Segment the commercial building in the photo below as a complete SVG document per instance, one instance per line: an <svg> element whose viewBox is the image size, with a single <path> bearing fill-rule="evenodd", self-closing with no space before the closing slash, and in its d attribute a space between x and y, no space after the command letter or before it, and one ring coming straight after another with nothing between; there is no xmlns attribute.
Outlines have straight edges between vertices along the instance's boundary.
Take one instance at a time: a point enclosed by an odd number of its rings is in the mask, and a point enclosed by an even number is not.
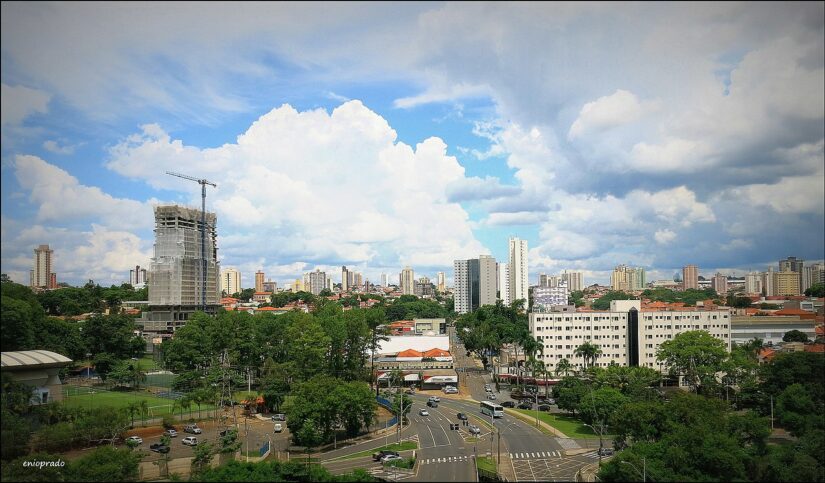
<svg viewBox="0 0 825 483"><path fill-rule="evenodd" d="M380 341L375 353L376 379L380 388L384 384L389 385L392 371L401 371L405 385L418 385L423 389L438 389L448 384L455 385L458 381L458 376L453 366L453 358L450 352L448 335L441 335L431 336L423 335L421 336L390 336L386 341Z"/></svg>
<svg viewBox="0 0 825 483"><path fill-rule="evenodd" d="M401 289L402 295L414 295L414 272L411 267L407 266L401 272L399 276L399 284Z"/></svg>
<svg viewBox="0 0 825 483"><path fill-rule="evenodd" d="M611 289L618 291L636 291L643 290L646 285L645 269L641 267L631 267L624 265L618 265L611 274Z"/></svg>
<svg viewBox="0 0 825 483"><path fill-rule="evenodd" d="M205 216L206 223L203 254L201 248L201 211L176 205L155 206L155 232L154 255L151 262L149 293L149 309L135 322L143 327L144 332L169 334L184 324L194 312L205 309L207 313L215 313L220 306L220 268L217 260L216 231L216 214L207 212ZM204 264L206 269L206 286L202 286Z"/></svg>
<svg viewBox="0 0 825 483"><path fill-rule="evenodd" d="M721 274L722 273L717 273L712 279L712 287L716 293L722 295L727 294L728 288L728 282L727 277Z"/></svg>
<svg viewBox="0 0 825 483"><path fill-rule="evenodd" d="M264 283L265 275L263 271L260 270L255 273L255 290L256 292L260 292L264 291Z"/></svg>
<svg viewBox="0 0 825 483"><path fill-rule="evenodd" d="M52 289L57 288L56 275L53 271L52 258L53 252L46 243L46 245L40 245L34 249L34 253L33 270L30 271L30 287L36 289Z"/></svg>
<svg viewBox="0 0 825 483"><path fill-rule="evenodd" d="M698 289L699 287L698 279L699 273L698 267L695 265L687 265L683 267L682 273L683 287L684 290L691 289Z"/></svg>
<svg viewBox="0 0 825 483"><path fill-rule="evenodd" d="M509 239L509 260L508 264L509 272L509 298L511 302L521 299L525 300L525 307L528 307L528 294L529 286L528 277L529 273L528 256L528 245L527 240L522 240L516 236Z"/></svg>
<svg viewBox="0 0 825 483"><path fill-rule="evenodd" d="M0 369L4 375L8 376L10 380L23 384L31 389L29 404L34 405L46 404L63 400L63 389L59 374L60 370L71 364L72 360L60 354L44 350L31 350L27 351L0 352Z"/></svg>
<svg viewBox="0 0 825 483"><path fill-rule="evenodd" d="M704 330L725 343L730 351L731 331L731 317L728 309L702 311L698 310L642 310L640 300L611 301L611 310L567 313L553 312L548 313L532 312L528 315L531 334L544 348L540 357L550 371L564 357L575 367L583 367L584 358L575 355L575 349L585 342L591 342L603 351L597 358L595 364L603 368L612 362L624 366L641 366L655 368L664 372L666 368L656 360L656 351L662 342L670 340L677 334L692 330Z"/></svg>
<svg viewBox="0 0 825 483"><path fill-rule="evenodd" d="M235 268L228 268L221 271L221 290L226 293L226 295L230 296L241 291L241 273Z"/></svg>

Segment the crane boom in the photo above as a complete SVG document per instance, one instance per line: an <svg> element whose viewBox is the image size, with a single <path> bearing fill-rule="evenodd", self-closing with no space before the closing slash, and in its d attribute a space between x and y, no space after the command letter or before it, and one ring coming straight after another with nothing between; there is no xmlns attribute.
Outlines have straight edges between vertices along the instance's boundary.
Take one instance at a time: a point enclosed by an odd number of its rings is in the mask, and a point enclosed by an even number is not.
<svg viewBox="0 0 825 483"><path fill-rule="evenodd" d="M179 173L167 171L166 174L197 182L200 184L207 184L217 188L216 184L215 184L205 179L200 179Z"/></svg>

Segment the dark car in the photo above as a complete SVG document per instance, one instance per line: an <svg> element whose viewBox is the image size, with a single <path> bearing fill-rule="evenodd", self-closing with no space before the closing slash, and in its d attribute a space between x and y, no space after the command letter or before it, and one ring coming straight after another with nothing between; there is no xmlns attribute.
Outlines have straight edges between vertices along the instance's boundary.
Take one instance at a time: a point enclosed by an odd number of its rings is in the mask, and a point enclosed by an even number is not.
<svg viewBox="0 0 825 483"><path fill-rule="evenodd" d="M375 461L379 461L385 456L389 455L400 456L398 452L386 450L382 450L378 452L377 452L372 455L373 460Z"/></svg>
<svg viewBox="0 0 825 483"><path fill-rule="evenodd" d="M600 448L597 453L602 456L610 456L614 454L614 450L611 448Z"/></svg>
<svg viewBox="0 0 825 483"><path fill-rule="evenodd" d="M457 417L458 419L463 421L468 419L466 415L463 413L457 413Z"/></svg>
<svg viewBox="0 0 825 483"><path fill-rule="evenodd" d="M434 401L429 401L425 404L428 406L434 408L438 407L438 403Z"/></svg>
<svg viewBox="0 0 825 483"><path fill-rule="evenodd" d="M521 401L523 402L519 403L517 407L520 409L531 409L533 405L533 403L526 401Z"/></svg>
<svg viewBox="0 0 825 483"><path fill-rule="evenodd" d="M503 407L510 408L514 408L515 406L515 402L513 401L505 401L501 403L502 408Z"/></svg>
<svg viewBox="0 0 825 483"><path fill-rule="evenodd" d="M282 413L280 413L273 415L271 418L272 421L286 421L286 415Z"/></svg>
<svg viewBox="0 0 825 483"><path fill-rule="evenodd" d="M549 411L551 410L551 406L547 404L542 404L538 406L538 409L541 411Z"/></svg>
<svg viewBox="0 0 825 483"><path fill-rule="evenodd" d="M170 449L170 447L161 443L155 443L150 445L150 451L152 451L165 454L165 453L169 453Z"/></svg>

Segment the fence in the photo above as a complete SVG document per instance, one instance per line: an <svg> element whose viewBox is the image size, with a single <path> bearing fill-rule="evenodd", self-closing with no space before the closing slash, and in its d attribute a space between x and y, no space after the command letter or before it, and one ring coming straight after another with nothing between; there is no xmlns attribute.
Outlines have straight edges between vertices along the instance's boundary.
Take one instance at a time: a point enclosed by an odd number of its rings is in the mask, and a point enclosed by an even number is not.
<svg viewBox="0 0 825 483"><path fill-rule="evenodd" d="M378 396L377 395L376 400L378 404L386 409L391 412L395 412L391 402L385 398ZM398 422L398 415L394 415L386 424L387 428L388 427L396 425Z"/></svg>

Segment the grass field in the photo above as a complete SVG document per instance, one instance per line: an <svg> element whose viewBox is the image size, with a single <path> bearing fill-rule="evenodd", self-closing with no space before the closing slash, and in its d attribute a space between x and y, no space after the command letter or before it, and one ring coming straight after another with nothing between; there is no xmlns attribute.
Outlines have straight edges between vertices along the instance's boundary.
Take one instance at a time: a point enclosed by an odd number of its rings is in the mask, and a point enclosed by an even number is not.
<svg viewBox="0 0 825 483"><path fill-rule="evenodd" d="M71 407L83 407L87 408L104 407L126 408L131 403L138 403L142 400L146 401L149 408L151 408L150 417L155 418L170 414L174 400L157 397L145 392L138 391L123 392L102 390L93 388L68 386L64 390L64 404ZM198 410L195 404L184 414L197 414ZM213 405L201 405L201 414L208 410L214 409ZM179 414L179 410L174 413ZM136 416L137 421L140 416Z"/></svg>
<svg viewBox="0 0 825 483"><path fill-rule="evenodd" d="M417 449L418 447L417 443L413 441L404 441L400 443L396 443L381 447L370 450L367 450L351 454L335 459L339 459L343 460L356 458L370 456L374 453L384 450L395 451L399 452L401 451Z"/></svg>
<svg viewBox="0 0 825 483"><path fill-rule="evenodd" d="M478 457L474 460L476 461L476 465L479 470L486 471L490 472L495 474L497 471L495 459L488 457Z"/></svg>
<svg viewBox="0 0 825 483"><path fill-rule="evenodd" d="M590 439L599 438L598 434L588 427L584 425L582 421L571 416L555 414L539 411L538 414L538 419L559 430L567 436L571 438ZM536 410L515 409L513 410L532 418L535 418ZM605 434L604 438L612 438L612 435Z"/></svg>
<svg viewBox="0 0 825 483"><path fill-rule="evenodd" d="M151 355L144 355L138 362L141 371L152 371L159 370L160 368L156 361L155 361Z"/></svg>

